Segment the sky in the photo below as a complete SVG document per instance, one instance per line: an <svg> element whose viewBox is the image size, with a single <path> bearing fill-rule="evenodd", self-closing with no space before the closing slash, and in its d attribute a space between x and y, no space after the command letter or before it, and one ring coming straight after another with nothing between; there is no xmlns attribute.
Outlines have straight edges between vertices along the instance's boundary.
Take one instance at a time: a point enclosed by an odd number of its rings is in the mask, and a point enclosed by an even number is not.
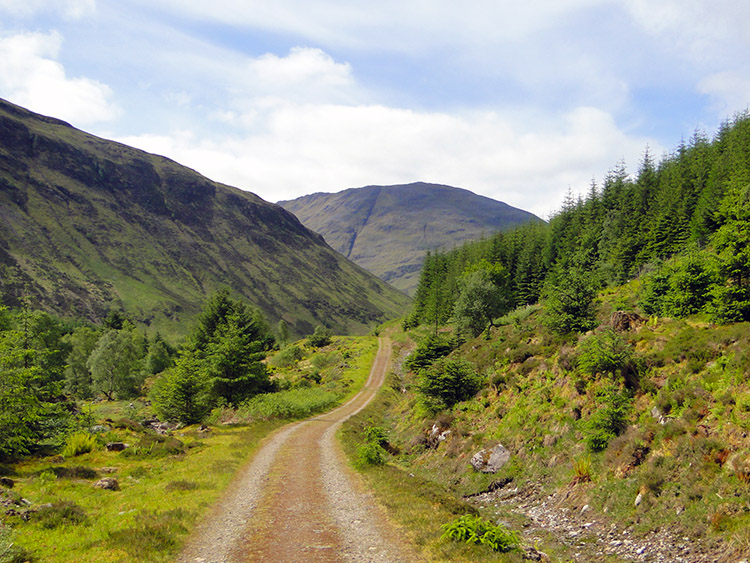
<svg viewBox="0 0 750 563"><path fill-rule="evenodd" d="M712 136L721 122L748 108L750 97L750 1L723 0L435 0L0 0L0 97L40 113L63 119L80 129L174 159L212 179L247 190L271 202L355 187L426 181L464 188L549 218L561 205L567 193L584 194L622 161L635 174L646 150L658 160L700 130Z"/></svg>

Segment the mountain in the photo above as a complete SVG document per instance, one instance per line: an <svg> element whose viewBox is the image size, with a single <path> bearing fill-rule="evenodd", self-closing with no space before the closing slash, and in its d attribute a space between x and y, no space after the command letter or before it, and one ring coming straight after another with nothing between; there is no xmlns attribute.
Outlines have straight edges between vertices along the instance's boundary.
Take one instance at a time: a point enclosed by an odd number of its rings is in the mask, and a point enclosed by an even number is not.
<svg viewBox="0 0 750 563"><path fill-rule="evenodd" d="M376 323L404 312L408 298L337 253L318 235L303 226L293 214L250 193L212 181L168 159L87 134L59 120L38 115L0 99L0 289L4 302L16 306L25 295L33 305L61 315L100 320L111 306L122 307L129 315L166 333L183 334L186 321L199 311L205 297L224 285L261 310L273 324L283 318L295 334L307 334L319 323L342 333L363 332Z"/></svg>
<svg viewBox="0 0 750 563"><path fill-rule="evenodd" d="M540 221L536 216L498 201L455 187L425 183L413 183L408 185L376 186L350 189L337 193L318 193L277 203L293 213L308 227L321 234L331 246L358 264L406 293L413 294L419 280L419 274L426 251L442 248L451 248L466 241L531 221Z"/></svg>

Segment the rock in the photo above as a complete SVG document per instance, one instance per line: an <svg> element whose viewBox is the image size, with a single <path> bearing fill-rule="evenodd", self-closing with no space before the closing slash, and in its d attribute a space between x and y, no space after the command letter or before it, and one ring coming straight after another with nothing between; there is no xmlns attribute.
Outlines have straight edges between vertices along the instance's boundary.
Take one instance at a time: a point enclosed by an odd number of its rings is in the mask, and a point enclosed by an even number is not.
<svg viewBox="0 0 750 563"><path fill-rule="evenodd" d="M662 413L659 411L658 407L654 406L651 410L650 413L653 418L658 421L658 423L662 425L666 424L666 420Z"/></svg>
<svg viewBox="0 0 750 563"><path fill-rule="evenodd" d="M171 423L159 421L159 419L152 419L146 420L142 423L144 427L149 427L156 431L158 434L163 435L168 433L181 427L180 423Z"/></svg>
<svg viewBox="0 0 750 563"><path fill-rule="evenodd" d="M432 448L436 448L440 443L446 440L451 433L451 431L434 423L427 435L427 445Z"/></svg>
<svg viewBox="0 0 750 563"><path fill-rule="evenodd" d="M89 430L91 434L104 433L108 432L111 430L108 426L102 425L94 425L96 426L92 426Z"/></svg>
<svg viewBox="0 0 750 563"><path fill-rule="evenodd" d="M475 470L485 473L496 473L510 458L510 453L503 445L499 444L491 449L483 449L472 456L470 463Z"/></svg>
<svg viewBox="0 0 750 563"><path fill-rule="evenodd" d="M119 483L117 479L110 477L106 477L101 479L94 484L94 488L96 488L115 491L119 490Z"/></svg>
<svg viewBox="0 0 750 563"><path fill-rule="evenodd" d="M106 450L112 452L119 452L129 447L129 445L125 443L121 442L111 442L106 444Z"/></svg>
<svg viewBox="0 0 750 563"><path fill-rule="evenodd" d="M14 480L10 478L6 477L0 477L0 485L7 488L13 488L15 484Z"/></svg>
<svg viewBox="0 0 750 563"><path fill-rule="evenodd" d="M524 547L522 556L524 560L533 561L538 561L543 563L547 563L551 561L550 557L545 553L540 551L533 547Z"/></svg>
<svg viewBox="0 0 750 563"><path fill-rule="evenodd" d="M634 502L634 506L636 507L640 505L642 501L644 496L643 492L640 492L640 490L636 497Z"/></svg>
<svg viewBox="0 0 750 563"><path fill-rule="evenodd" d="M628 313L624 311L615 311L611 316L610 322L613 329L619 332L628 331L644 323L646 320L636 313Z"/></svg>
<svg viewBox="0 0 750 563"><path fill-rule="evenodd" d="M101 473L108 474L114 473L118 471L118 467L102 467L97 469L97 471Z"/></svg>

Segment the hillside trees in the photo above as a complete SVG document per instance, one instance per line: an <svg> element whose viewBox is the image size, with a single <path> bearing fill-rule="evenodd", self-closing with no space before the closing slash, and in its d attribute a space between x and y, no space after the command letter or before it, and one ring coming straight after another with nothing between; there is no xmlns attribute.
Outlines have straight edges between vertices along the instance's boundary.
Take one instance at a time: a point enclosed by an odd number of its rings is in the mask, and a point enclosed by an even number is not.
<svg viewBox="0 0 750 563"><path fill-rule="evenodd" d="M454 307L454 316L459 332L467 332L475 337L493 325L495 319L510 310L513 303L509 277L506 269L499 263L490 263L485 259L468 268L458 281L458 294Z"/></svg>
<svg viewBox="0 0 750 563"><path fill-rule="evenodd" d="M136 396L141 383L139 359L143 358L136 341L137 335L133 325L127 321L121 330L109 329L98 340L87 361L87 365L92 377L92 387L94 391L100 392L106 396L108 400L127 398Z"/></svg>
<svg viewBox="0 0 750 563"><path fill-rule="evenodd" d="M17 314L11 314L5 307L0 307L0 458L28 453L38 441L52 436L61 430L66 417L60 394L65 354L65 346L61 338L63 331L59 322L45 313L33 312L26 307Z"/></svg>
<svg viewBox="0 0 750 563"><path fill-rule="evenodd" d="M254 395L271 390L271 383L263 359L275 342L268 325L260 314L242 302L231 298L227 290L222 290L213 295L206 303L186 344L173 367L167 370L155 384L152 393L156 406L162 416L188 423L197 421L214 406L222 402L236 405Z"/></svg>
<svg viewBox="0 0 750 563"><path fill-rule="evenodd" d="M412 310L405 326L424 324L436 328L449 321L460 295L463 272L482 261L503 266L510 279L509 300L516 305L533 304L543 298L558 320L558 330L585 330L592 320L589 295L608 286L619 285L646 273L641 303L646 313L679 316L703 312L719 323L750 319L750 203L750 113L741 113L723 125L712 140L698 132L656 163L647 148L634 178L627 174L624 163L618 163L604 178L600 189L593 181L584 197L568 194L560 210L546 223L530 223L450 251L427 254ZM576 298L564 303L570 290L587 301L576 304ZM483 306L474 302L472 310L480 310ZM463 302L460 317L467 319ZM581 322L571 322L579 314Z"/></svg>

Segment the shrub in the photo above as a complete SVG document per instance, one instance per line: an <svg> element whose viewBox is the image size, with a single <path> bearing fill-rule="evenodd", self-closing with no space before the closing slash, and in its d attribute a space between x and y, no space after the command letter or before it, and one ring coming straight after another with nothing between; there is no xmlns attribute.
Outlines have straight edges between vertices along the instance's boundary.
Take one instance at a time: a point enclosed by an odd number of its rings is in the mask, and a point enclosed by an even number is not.
<svg viewBox="0 0 750 563"><path fill-rule="evenodd" d="M281 350L280 352L272 357L269 362L272 365L276 367L289 367L295 364L301 360L303 356L302 349L296 345L290 345Z"/></svg>
<svg viewBox="0 0 750 563"><path fill-rule="evenodd" d="M579 354L576 363L579 371L586 375L593 376L599 374L621 375L631 388L636 385L637 368L633 352L627 343L618 333L610 328L600 333L592 335L584 340L579 347Z"/></svg>
<svg viewBox="0 0 750 563"><path fill-rule="evenodd" d="M381 465L385 464L387 452L381 445L369 441L358 446L355 461L355 466L360 468L371 465Z"/></svg>
<svg viewBox="0 0 750 563"><path fill-rule="evenodd" d="M171 481L165 486L165 490L170 491L184 491L193 490L198 488L198 484L192 481L178 480L180 481Z"/></svg>
<svg viewBox="0 0 750 563"><path fill-rule="evenodd" d="M73 501L59 501L42 507L34 514L34 519L38 521L43 528L48 529L53 529L65 524L75 525L84 523L87 519L84 509Z"/></svg>
<svg viewBox="0 0 750 563"><path fill-rule="evenodd" d="M315 329L312 335L307 338L309 346L316 348L322 347L326 346L331 343L331 331L319 324Z"/></svg>
<svg viewBox="0 0 750 563"><path fill-rule="evenodd" d="M210 411L213 400L210 383L208 375L201 370L199 357L195 354L185 353L179 359L176 366L168 369L157 379L152 388L150 394L155 410L163 419L179 421L186 424L199 423Z"/></svg>
<svg viewBox="0 0 750 563"><path fill-rule="evenodd" d="M631 408L631 401L627 394L614 385L609 385L600 390L597 394L597 402L601 405L591 416L586 424L587 433L585 441L590 451L597 452L606 449L610 441L622 433L627 427L627 423Z"/></svg>
<svg viewBox="0 0 750 563"><path fill-rule="evenodd" d="M258 395L242 404L238 410L238 414L244 419L301 418L323 411L334 406L339 400L339 394L316 387L299 387L294 389L272 393Z"/></svg>
<svg viewBox="0 0 750 563"><path fill-rule="evenodd" d="M544 291L545 307L546 311L544 322L550 329L559 334L565 334L573 332L584 332L596 327L596 312L594 303L595 291L589 280L590 276L581 271L571 270L564 273L557 273L550 276L550 280Z"/></svg>
<svg viewBox="0 0 750 563"><path fill-rule="evenodd" d="M98 446L96 439L93 435L86 433L77 433L69 436L61 453L65 457L73 457L94 451Z"/></svg>
<svg viewBox="0 0 750 563"><path fill-rule="evenodd" d="M419 391L429 399L438 404L434 406L451 408L456 403L472 398L480 389L483 383L483 377L477 373L474 365L463 359L444 358L437 361L428 369L421 371L420 376Z"/></svg>
<svg viewBox="0 0 750 563"><path fill-rule="evenodd" d="M450 339L444 336L430 336L425 340L409 355L405 361L405 366L411 370L416 371L423 369L431 365L434 361L451 353L455 347L455 343Z"/></svg>
<svg viewBox="0 0 750 563"><path fill-rule="evenodd" d="M96 470L92 468L78 465L79 466L72 466L68 467L64 466L58 466L50 467L42 471L40 474L46 472L51 472L57 478L82 479L94 479L98 477L98 474Z"/></svg>
<svg viewBox="0 0 750 563"><path fill-rule="evenodd" d="M358 467L364 467L370 465L383 465L386 460L387 452L385 448L388 446L388 439L386 431L382 427L376 426L368 426L364 428L365 442L357 448L357 453L354 464Z"/></svg>
<svg viewBox="0 0 750 563"><path fill-rule="evenodd" d="M150 458L162 457L166 455L178 455L184 453L185 449L183 442L172 437L159 435L145 436L135 445L122 451L120 455L127 457L144 458L152 457Z"/></svg>
<svg viewBox="0 0 750 563"><path fill-rule="evenodd" d="M442 538L465 543L486 545L499 552L507 552L517 549L520 543L520 537L517 533L502 526L494 524L475 515L464 515L450 523L442 525L443 533Z"/></svg>

